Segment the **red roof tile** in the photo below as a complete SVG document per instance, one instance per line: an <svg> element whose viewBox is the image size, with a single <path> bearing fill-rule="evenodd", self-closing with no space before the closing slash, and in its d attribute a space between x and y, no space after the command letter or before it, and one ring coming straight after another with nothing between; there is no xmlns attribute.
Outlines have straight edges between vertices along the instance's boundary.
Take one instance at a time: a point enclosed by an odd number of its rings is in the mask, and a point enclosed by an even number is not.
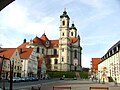
<svg viewBox="0 0 120 90"><path fill-rule="evenodd" d="M0 55L2 58L4 54L4 57L10 59L15 51L17 49L15 48L2 48L2 50L0 51Z"/></svg>
<svg viewBox="0 0 120 90"><path fill-rule="evenodd" d="M70 38L70 44L75 43L76 43L78 39L76 38Z"/></svg>
<svg viewBox="0 0 120 90"><path fill-rule="evenodd" d="M33 48L23 48L18 48L18 49L20 56L21 59L28 59L30 56L33 50ZM21 50L21 49L22 49L22 53Z"/></svg>
<svg viewBox="0 0 120 90"><path fill-rule="evenodd" d="M45 33L39 38L45 41L49 41L49 40L45 34Z"/></svg>
<svg viewBox="0 0 120 90"><path fill-rule="evenodd" d="M43 45L43 42L40 38L36 36L33 40L33 43L41 45L42 43Z"/></svg>
<svg viewBox="0 0 120 90"><path fill-rule="evenodd" d="M17 47L20 48L26 48L26 45L30 44L28 43L30 42L25 42L27 43L24 43Z"/></svg>
<svg viewBox="0 0 120 90"><path fill-rule="evenodd" d="M50 40L51 42L51 46L58 47L59 43L59 40Z"/></svg>

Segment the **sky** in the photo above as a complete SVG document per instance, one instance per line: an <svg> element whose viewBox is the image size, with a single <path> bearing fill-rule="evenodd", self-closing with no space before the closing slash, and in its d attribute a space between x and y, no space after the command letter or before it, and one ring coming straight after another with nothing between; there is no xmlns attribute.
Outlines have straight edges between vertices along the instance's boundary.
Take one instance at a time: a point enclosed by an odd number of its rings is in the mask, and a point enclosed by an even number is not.
<svg viewBox="0 0 120 90"><path fill-rule="evenodd" d="M45 31L45 33L50 40L57 39L59 39L59 31L60 15L62 15L65 7L70 19L70 27L73 21L77 29L77 33L80 35L81 41L80 43L82 48L82 66L85 67L91 67L91 58L101 58L108 50L111 47L120 40L119 35L120 37L120 0L61 0L31 0L16 0L5 8L0 12L0 46L4 48L14 48L18 46L22 43L25 38L29 41L35 37L36 36L41 37L41 36Z"/></svg>

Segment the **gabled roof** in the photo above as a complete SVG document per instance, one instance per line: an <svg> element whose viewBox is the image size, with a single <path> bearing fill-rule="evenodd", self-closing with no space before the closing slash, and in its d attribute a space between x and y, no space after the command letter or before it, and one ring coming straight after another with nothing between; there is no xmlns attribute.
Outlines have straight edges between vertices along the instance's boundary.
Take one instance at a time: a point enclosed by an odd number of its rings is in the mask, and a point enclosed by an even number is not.
<svg viewBox="0 0 120 90"><path fill-rule="evenodd" d="M70 38L70 44L75 43L78 41L78 38Z"/></svg>
<svg viewBox="0 0 120 90"><path fill-rule="evenodd" d="M18 48L18 49L20 56L21 59L28 59L30 56L33 50L33 48Z"/></svg>
<svg viewBox="0 0 120 90"><path fill-rule="evenodd" d="M2 48L0 52L0 55L2 58L4 54L4 57L10 59L15 51L17 49L15 48Z"/></svg>
<svg viewBox="0 0 120 90"><path fill-rule="evenodd" d="M42 39L44 41L49 41L49 40L45 34L45 33L39 38Z"/></svg>
<svg viewBox="0 0 120 90"><path fill-rule="evenodd" d="M33 40L33 43L41 45L42 43L43 45L43 42L40 38L36 36Z"/></svg>
<svg viewBox="0 0 120 90"><path fill-rule="evenodd" d="M27 45L30 43L28 42L24 43L23 43L19 46L17 47L20 48L26 48L26 44Z"/></svg>

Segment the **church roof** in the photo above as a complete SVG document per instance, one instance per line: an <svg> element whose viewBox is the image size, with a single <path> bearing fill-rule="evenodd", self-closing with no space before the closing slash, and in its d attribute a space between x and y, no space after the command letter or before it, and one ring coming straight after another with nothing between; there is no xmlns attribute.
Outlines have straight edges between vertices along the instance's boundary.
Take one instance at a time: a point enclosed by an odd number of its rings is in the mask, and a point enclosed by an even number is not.
<svg viewBox="0 0 120 90"><path fill-rule="evenodd" d="M70 38L70 44L75 43L78 41L78 38Z"/></svg>
<svg viewBox="0 0 120 90"><path fill-rule="evenodd" d="M77 30L74 24L72 24L72 27L71 25L70 30L73 29Z"/></svg>
<svg viewBox="0 0 120 90"><path fill-rule="evenodd" d="M33 43L41 45L42 43L43 45L43 40L42 40L38 37L37 36L33 39Z"/></svg>
<svg viewBox="0 0 120 90"><path fill-rule="evenodd" d="M58 47L59 43L59 40L51 40L51 46L54 47Z"/></svg>
<svg viewBox="0 0 120 90"><path fill-rule="evenodd" d="M65 9L62 15L60 15L60 18L67 17L65 18L69 18L69 16L67 14L66 10Z"/></svg>
<svg viewBox="0 0 120 90"><path fill-rule="evenodd" d="M49 41L49 40L45 34L45 33L39 38L45 41Z"/></svg>

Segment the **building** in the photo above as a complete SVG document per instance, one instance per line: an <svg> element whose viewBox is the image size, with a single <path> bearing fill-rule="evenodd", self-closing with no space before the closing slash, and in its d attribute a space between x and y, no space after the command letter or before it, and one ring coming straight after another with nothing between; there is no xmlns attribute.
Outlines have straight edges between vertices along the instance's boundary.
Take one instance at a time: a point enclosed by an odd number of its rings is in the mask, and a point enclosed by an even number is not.
<svg viewBox="0 0 120 90"><path fill-rule="evenodd" d="M92 58L91 65L91 69L92 73L97 73L98 69L98 65L101 60L101 58Z"/></svg>
<svg viewBox="0 0 120 90"><path fill-rule="evenodd" d="M113 45L101 59L100 63L98 65L98 69L99 73L98 71L99 77L99 79L102 81L108 82L111 81L115 81L119 83L120 83L120 41L117 42L117 43Z"/></svg>
<svg viewBox="0 0 120 90"><path fill-rule="evenodd" d="M0 55L1 59L0 57L1 63L0 67L1 65L1 77L7 79L10 77L10 68L13 69L13 76L16 77L21 77L22 65L18 50L15 48L4 48L0 49Z"/></svg>
<svg viewBox="0 0 120 90"><path fill-rule="evenodd" d="M89 72L92 78L97 78L98 69L98 65L101 60L101 58L92 58L91 63L91 68Z"/></svg>
<svg viewBox="0 0 120 90"><path fill-rule="evenodd" d="M74 23L73 22L71 26L69 26L70 20L70 19L66 11L66 9L61 16L60 14L60 23L59 30L60 36L58 38L60 39L53 40L49 40L45 33L40 37L37 36L28 42L27 43L25 38L24 40L24 43L19 46L19 47L30 48L30 47L36 49L36 54L38 59L39 58L44 57L45 61L47 65L47 70L54 71L72 71L72 70L76 71L76 70L80 71L82 70L81 59L81 53L82 49L80 45L80 37L81 36L77 35L77 28L76 28Z"/></svg>
<svg viewBox="0 0 120 90"><path fill-rule="evenodd" d="M18 48L20 56L20 57L22 64L22 70L21 77L31 77L32 76L37 77L38 64L38 60L37 59L35 50L32 48Z"/></svg>

